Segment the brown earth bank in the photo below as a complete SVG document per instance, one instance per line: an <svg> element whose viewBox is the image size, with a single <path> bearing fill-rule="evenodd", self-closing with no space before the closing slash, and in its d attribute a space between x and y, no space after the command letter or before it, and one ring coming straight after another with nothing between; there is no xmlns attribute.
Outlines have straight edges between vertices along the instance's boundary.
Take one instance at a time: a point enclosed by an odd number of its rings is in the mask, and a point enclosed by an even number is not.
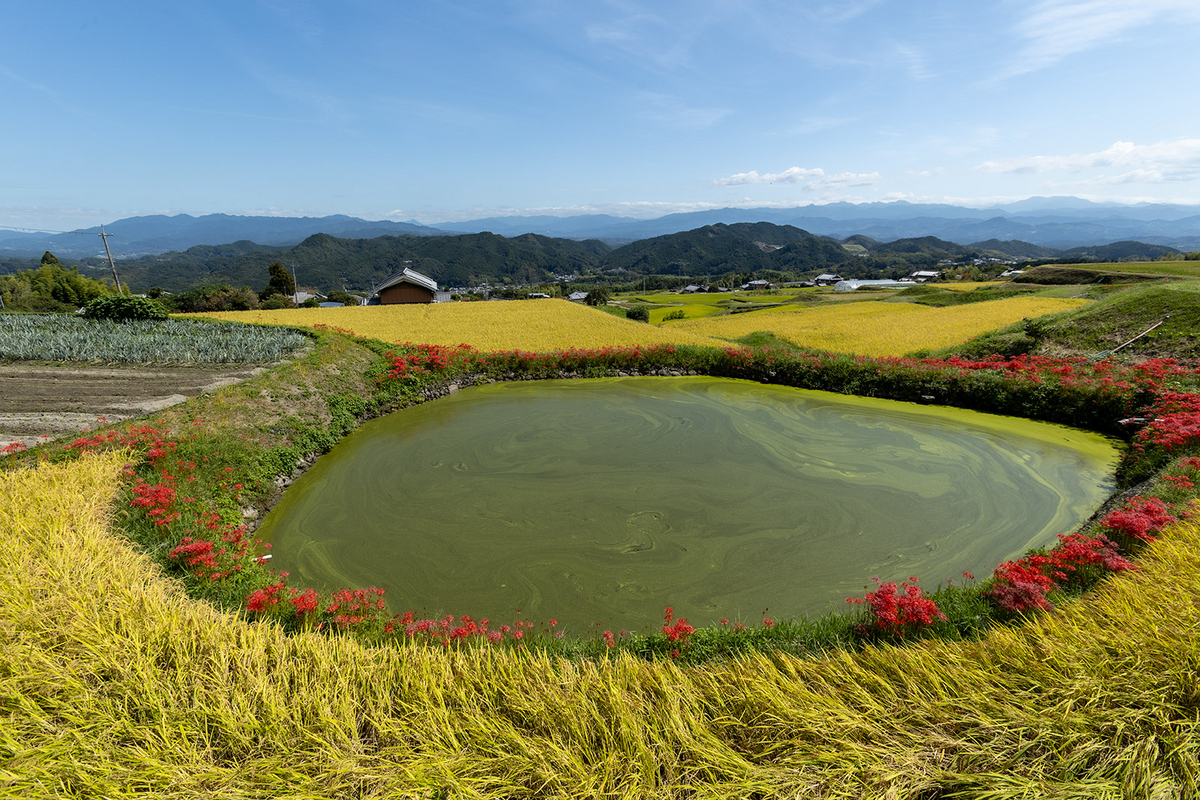
<svg viewBox="0 0 1200 800"><path fill-rule="evenodd" d="M189 398L247 379L261 372L261 367L152 366L40 365L0 364L0 448L18 441L27 446L93 427L99 423L119 421L152 413L182 402Z"/></svg>

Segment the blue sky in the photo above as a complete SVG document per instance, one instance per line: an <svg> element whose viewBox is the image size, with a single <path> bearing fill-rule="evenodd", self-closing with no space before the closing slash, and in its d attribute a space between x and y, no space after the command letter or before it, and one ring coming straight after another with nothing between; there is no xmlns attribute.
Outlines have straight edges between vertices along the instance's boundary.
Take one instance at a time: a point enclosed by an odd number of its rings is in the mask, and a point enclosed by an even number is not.
<svg viewBox="0 0 1200 800"><path fill-rule="evenodd" d="M132 0L118 4L67 2L6 4L0 53L0 225L68 229L140 214L210 213L355 216L431 223L492 215L606 213L641 217L724 206L776 206L902 199L978 206L1039 195L1074 195L1098 200L1200 202L1200 119L1194 44L1200 37L1198 0L841 0L637 2L578 2L550 0L415 3L380 0L251 0L172 3Z"/></svg>

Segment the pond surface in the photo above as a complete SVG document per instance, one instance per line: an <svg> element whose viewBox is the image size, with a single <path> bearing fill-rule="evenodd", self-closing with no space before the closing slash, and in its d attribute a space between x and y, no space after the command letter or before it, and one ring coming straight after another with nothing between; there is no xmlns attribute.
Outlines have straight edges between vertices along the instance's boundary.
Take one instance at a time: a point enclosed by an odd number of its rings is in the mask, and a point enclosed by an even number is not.
<svg viewBox="0 0 1200 800"><path fill-rule="evenodd" d="M507 383L477 387L372 421L355 431L295 483L266 518L257 535L273 543L273 568L290 571L293 585L384 587L392 609L489 617L494 623L555 618L572 632L658 627L665 605L694 624L784 616L840 610L876 575L887 581L919 576L927 590L966 571L985 578L996 564L1072 530L1110 495L1117 452L1104 436L1053 425L967 411L710 378L615 378Z"/></svg>

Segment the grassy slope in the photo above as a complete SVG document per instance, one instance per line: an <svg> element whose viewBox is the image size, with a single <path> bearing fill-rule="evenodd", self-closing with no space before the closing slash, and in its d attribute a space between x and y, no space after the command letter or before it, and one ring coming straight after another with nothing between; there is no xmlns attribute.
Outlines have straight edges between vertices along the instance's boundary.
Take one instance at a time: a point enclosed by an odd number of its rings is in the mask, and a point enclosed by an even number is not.
<svg viewBox="0 0 1200 800"><path fill-rule="evenodd" d="M997 352L1008 354L1027 351L1050 356L1088 356L1118 347L1157 323L1166 320L1162 326L1120 351L1122 358L1151 358L1158 357L1195 358L1200 355L1200 281L1166 284L1150 284L1109 289L1097 287L1095 291L1103 293L1101 299L1076 311L1048 319L1045 325L1030 327L1022 323L979 337L966 345L943 351L979 355Z"/></svg>

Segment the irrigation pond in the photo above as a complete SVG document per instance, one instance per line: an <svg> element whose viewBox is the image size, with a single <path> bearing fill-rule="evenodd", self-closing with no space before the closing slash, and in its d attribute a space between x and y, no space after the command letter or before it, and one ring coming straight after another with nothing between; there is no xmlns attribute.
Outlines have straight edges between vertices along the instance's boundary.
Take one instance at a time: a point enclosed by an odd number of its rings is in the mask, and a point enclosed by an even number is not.
<svg viewBox="0 0 1200 800"><path fill-rule="evenodd" d="M995 565L1074 529L1109 496L1118 453L1112 441L1089 432L1009 417L714 378L610 378L502 383L473 388L369 422L350 435L295 483L265 519L257 534L273 544L273 567L291 572L293 585L384 587L393 609L486 617L498 622L557 619L561 627L578 635L602 627L635 630L658 625L665 605L695 624L820 613L841 608L875 576L891 581L921 574L927 583L989 573Z"/></svg>

